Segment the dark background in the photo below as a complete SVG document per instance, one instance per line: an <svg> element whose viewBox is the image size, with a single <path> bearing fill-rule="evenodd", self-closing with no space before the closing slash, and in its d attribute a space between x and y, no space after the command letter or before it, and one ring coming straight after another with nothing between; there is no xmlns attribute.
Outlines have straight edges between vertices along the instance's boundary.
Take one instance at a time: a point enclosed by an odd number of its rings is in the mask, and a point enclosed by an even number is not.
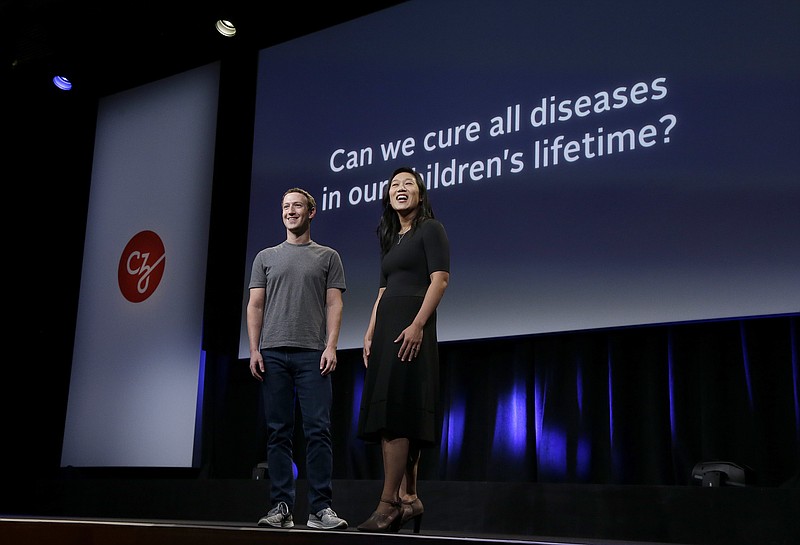
<svg viewBox="0 0 800 545"><path fill-rule="evenodd" d="M61 476L60 454L71 361L98 98L217 60L222 60L219 127L209 259L204 347L208 355L201 468L183 473L191 477L247 478L261 456L258 391L238 355L242 269L247 223L257 50L399 3L374 1L363 7L288 5L277 11L254 2L224 2L224 12L213 2L139 2L129 5L108 4L99 8L62 1L2 2L5 196L7 302L2 387L2 475L6 478ZM461 456L445 452L423 459L424 479L666 485L693 485L691 470L697 462L722 459L746 466L752 486L796 487L800 455L798 400L798 321L795 315L687 324L679 324L443 344L442 353L445 405L462 407L470 425ZM560 451L544 453L533 439L521 456L494 453L500 392L521 381L530 385L530 402L546 392L555 411L547 413L564 433ZM355 397L358 351L343 351L337 380L336 479L379 478L380 466L377 450L354 443L347 400ZM215 34L212 23L221 16L237 21L242 35L229 41ZM75 87L69 94L55 89L49 81L55 73L69 75ZM159 476L164 471L131 472L119 467L117 473Z"/></svg>

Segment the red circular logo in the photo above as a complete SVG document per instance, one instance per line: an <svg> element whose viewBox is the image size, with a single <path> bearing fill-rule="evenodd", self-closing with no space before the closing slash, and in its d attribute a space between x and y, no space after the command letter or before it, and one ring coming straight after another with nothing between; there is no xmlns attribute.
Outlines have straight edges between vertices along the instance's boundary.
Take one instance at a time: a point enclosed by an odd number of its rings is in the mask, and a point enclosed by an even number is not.
<svg viewBox="0 0 800 545"><path fill-rule="evenodd" d="M120 258L118 270L118 281L121 292L126 299L135 303L142 302L152 295L158 286L162 278L165 266L165 250L162 240L155 232L147 230L140 232L133 236L126 246Z"/></svg>

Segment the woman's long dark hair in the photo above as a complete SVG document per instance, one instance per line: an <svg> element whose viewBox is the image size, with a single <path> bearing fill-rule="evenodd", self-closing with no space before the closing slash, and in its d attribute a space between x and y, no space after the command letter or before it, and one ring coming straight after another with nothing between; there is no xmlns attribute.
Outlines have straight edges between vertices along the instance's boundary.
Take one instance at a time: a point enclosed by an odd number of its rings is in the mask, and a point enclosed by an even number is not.
<svg viewBox="0 0 800 545"><path fill-rule="evenodd" d="M396 211L391 207L391 203L388 186L382 200L383 206L383 210L381 218L377 228L377 234L380 242L381 252L382 255L386 254L394 243L395 237L400 229L400 223ZM414 231L425 220L435 218L434 213L429 201L426 187L421 175L409 167L399 167L392 174L389 181L399 174L404 172L414 175L418 187L420 200L417 209L417 214L412 224L411 230Z"/></svg>

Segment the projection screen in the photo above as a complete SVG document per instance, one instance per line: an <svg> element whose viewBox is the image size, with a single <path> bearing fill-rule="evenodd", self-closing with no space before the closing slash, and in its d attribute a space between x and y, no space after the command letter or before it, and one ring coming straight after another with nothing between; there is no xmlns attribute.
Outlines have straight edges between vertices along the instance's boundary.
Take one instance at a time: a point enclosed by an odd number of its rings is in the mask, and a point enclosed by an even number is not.
<svg viewBox="0 0 800 545"><path fill-rule="evenodd" d="M800 5L796 2L639 2L434 0L409 2L260 52L259 63L249 227L243 291L240 357L249 357L244 316L252 260L259 250L285 240L279 205L284 190L297 185L314 193L320 209L312 224L312 239L340 251L348 280L340 348L360 348L378 286L379 254L376 233L383 185L397 166L410 165L425 177L435 215L445 224L451 245L451 282L438 313L441 342L590 329L794 313L800 310L800 106Z"/></svg>

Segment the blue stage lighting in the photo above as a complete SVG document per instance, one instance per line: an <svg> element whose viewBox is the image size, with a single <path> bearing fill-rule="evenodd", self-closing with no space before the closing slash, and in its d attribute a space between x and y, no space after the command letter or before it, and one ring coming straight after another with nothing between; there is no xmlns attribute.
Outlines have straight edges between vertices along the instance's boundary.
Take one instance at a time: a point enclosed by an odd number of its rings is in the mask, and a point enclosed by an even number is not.
<svg viewBox="0 0 800 545"><path fill-rule="evenodd" d="M53 78L53 82L56 87L62 90L68 91L72 89L72 84L66 77L60 76L56 76Z"/></svg>

